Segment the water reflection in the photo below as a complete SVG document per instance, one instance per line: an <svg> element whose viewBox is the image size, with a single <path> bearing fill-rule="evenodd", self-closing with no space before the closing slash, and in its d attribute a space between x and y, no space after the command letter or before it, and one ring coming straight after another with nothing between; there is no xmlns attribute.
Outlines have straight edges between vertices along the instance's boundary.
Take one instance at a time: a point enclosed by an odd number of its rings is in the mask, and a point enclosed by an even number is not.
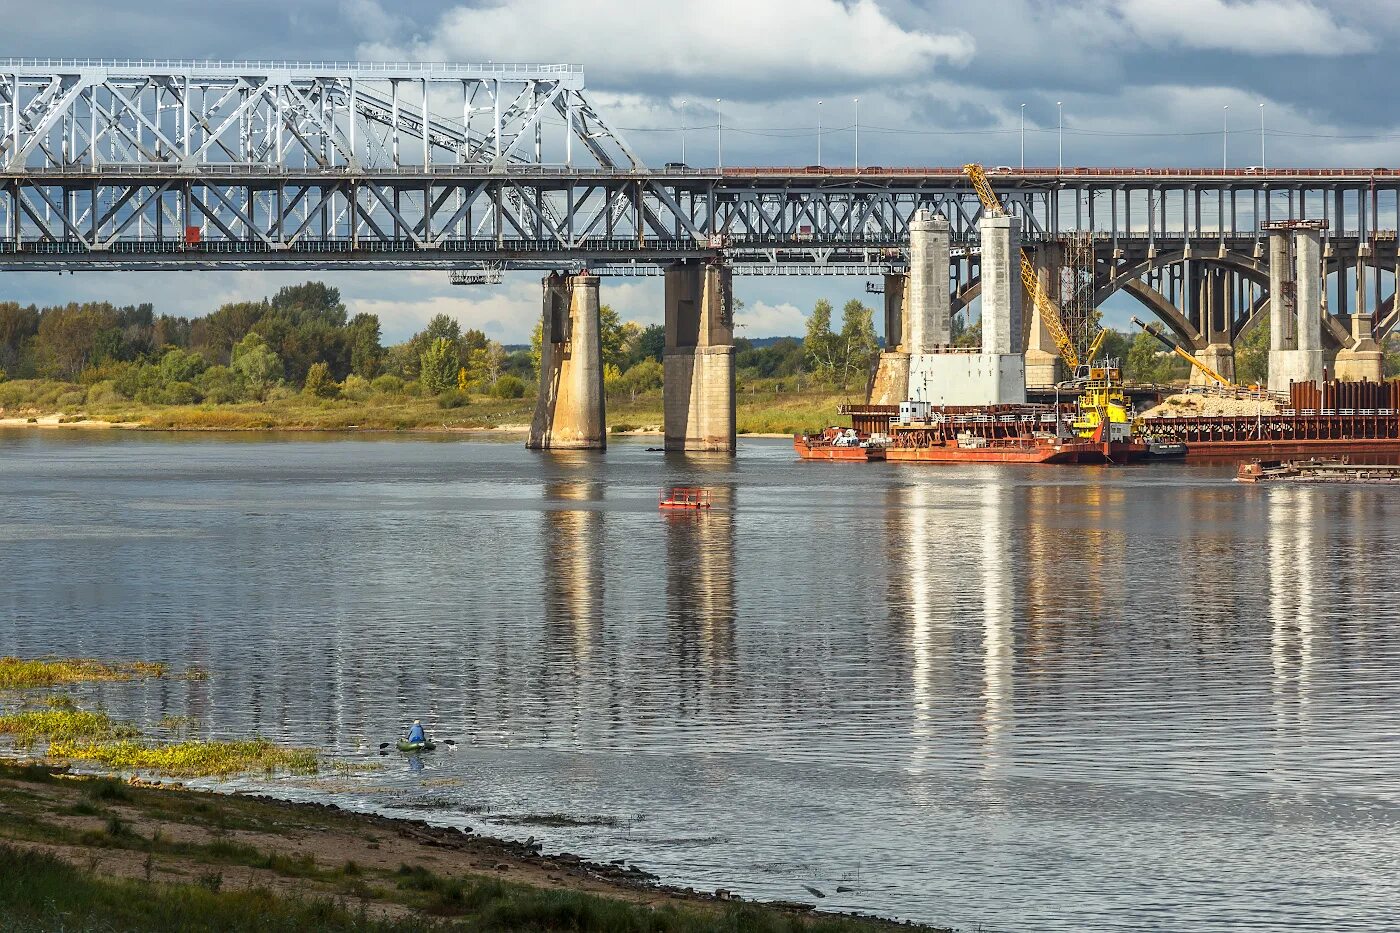
<svg viewBox="0 0 1400 933"><path fill-rule="evenodd" d="M735 629L737 614L735 553L736 549L735 512L739 501L733 484L708 484L713 503L710 510L676 511L664 513L665 562L667 618L680 671L714 678L722 668L735 660Z"/></svg>
<svg viewBox="0 0 1400 933"><path fill-rule="evenodd" d="M605 494L602 483L585 480L557 480L545 484L544 494L546 501L563 505L545 509L543 514L545 623L554 634L552 642L568 645L574 657L584 669L602 636L605 578L605 557L603 545L604 510L593 506ZM579 508L567 508L568 504L577 504Z"/></svg>
<svg viewBox="0 0 1400 933"><path fill-rule="evenodd" d="M1269 591L1269 614L1272 625L1270 656L1272 663L1275 719L1280 730L1293 725L1305 727L1310 696L1316 600L1314 577L1317 554L1315 541L1327 537L1318 524L1326 519L1317 512L1318 489L1306 486L1281 486L1265 490L1269 518L1267 543Z"/></svg>
<svg viewBox="0 0 1400 933"><path fill-rule="evenodd" d="M1178 465L1117 471L795 464L788 444L749 441L741 459L663 456L624 440L602 455L525 453L516 442L232 443L115 434L89 445L27 435L23 445L0 450L7 494L0 498L0 653L144 657L209 667L210 680L94 685L86 699L148 727L163 715L199 715L213 736L262 734L361 762L417 716L462 747L360 774L338 803L409 810L413 816L543 839L547 848L636 861L674 883L773 898L803 898L802 882L823 888L827 907L870 910L962 928L1059 930L1372 929L1400 908L1392 880L1400 830L1400 764L1391 753L1400 688L1399 592L1400 499L1390 490L1240 488L1227 470ZM654 495L668 484L711 486L718 501L710 514L660 516ZM550 814L620 819L545 827L492 822L494 814Z"/></svg>
<svg viewBox="0 0 1400 933"><path fill-rule="evenodd" d="M980 489L980 507L978 517L981 536L981 586L983 598L983 716L984 738L982 752L983 775L990 777L998 769L1002 757L1001 734L1010 724L1013 671L1013 635L1012 628L1014 593L1011 556L1016 544L1011 530L1010 513L1012 489L1001 483L988 482Z"/></svg>

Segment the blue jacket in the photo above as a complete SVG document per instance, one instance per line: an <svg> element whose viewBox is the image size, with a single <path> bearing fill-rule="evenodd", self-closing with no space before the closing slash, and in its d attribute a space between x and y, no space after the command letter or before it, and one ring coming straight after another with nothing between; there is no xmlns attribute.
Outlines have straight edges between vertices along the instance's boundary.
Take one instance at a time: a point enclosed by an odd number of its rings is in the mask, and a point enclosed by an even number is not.
<svg viewBox="0 0 1400 933"><path fill-rule="evenodd" d="M425 740L424 732L420 724L414 724L411 728L408 737L408 741L412 743L419 743Z"/></svg>

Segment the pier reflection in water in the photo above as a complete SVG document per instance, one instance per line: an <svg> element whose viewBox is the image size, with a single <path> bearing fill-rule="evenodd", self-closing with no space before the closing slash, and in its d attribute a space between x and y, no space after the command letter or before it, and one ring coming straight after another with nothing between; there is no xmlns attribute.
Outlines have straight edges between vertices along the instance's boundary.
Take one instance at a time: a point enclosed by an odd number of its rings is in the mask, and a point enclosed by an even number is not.
<svg viewBox="0 0 1400 933"><path fill-rule="evenodd" d="M148 727L165 715L195 715L207 735L263 734L385 769L322 782L280 781L276 789L522 837L600 858L629 858L675 882L769 897L805 898L804 883L823 889L827 905L991 930L1375 929L1400 912L1392 855L1400 842L1400 763L1392 753L1397 702L1400 501L1387 489L1237 487L1228 468L1043 469L798 463L785 443L747 442L738 460L656 455L624 440L605 454L528 454L513 442L0 434L5 496L0 499L0 652L150 658L208 667L209 680L93 685L85 697ZM460 747L425 758L421 774L376 747L416 717ZM710 513L659 515L655 497L667 485L705 485L716 497Z"/></svg>

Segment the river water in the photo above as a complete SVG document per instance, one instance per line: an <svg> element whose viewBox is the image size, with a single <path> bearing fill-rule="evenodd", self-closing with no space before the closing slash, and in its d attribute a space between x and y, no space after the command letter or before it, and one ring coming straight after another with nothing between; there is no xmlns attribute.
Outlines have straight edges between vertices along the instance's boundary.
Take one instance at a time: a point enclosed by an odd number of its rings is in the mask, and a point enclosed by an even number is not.
<svg viewBox="0 0 1400 933"><path fill-rule="evenodd" d="M1379 930L1400 915L1400 633L1400 493L1386 488L1239 487L1228 468L1162 465L1115 469L797 463L785 441L745 441L736 460L649 453L646 440L617 442L606 454L529 453L514 439L327 438L0 431L0 653L160 660L207 667L210 678L84 687L85 698L152 729L162 716L193 716L205 736L260 734L375 768L277 782L277 792L435 820L603 859L628 858L670 882L758 897L815 900L826 907L988 930ZM377 752L413 718L460 744L416 760ZM658 515L657 491L670 484L705 484L718 500L712 514Z"/></svg>

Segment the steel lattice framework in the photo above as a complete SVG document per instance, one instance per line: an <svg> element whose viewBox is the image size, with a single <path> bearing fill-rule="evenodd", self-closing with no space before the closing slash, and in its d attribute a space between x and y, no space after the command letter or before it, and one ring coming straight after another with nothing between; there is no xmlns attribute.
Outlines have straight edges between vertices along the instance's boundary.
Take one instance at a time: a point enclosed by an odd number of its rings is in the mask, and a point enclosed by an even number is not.
<svg viewBox="0 0 1400 933"><path fill-rule="evenodd" d="M0 60L0 270L276 268L454 269L464 281L484 281L507 269L592 268L612 274L645 274L677 259L711 259L746 274L869 274L903 268L910 219L923 207L947 216L957 245L952 272L958 307L974 299L980 286L976 230L982 207L959 168L807 168L649 169L589 100L581 67L570 65L24 60ZM1330 270L1357 287L1338 287L1338 316L1367 307L1378 334L1400 325L1394 290L1400 208L1400 170L1011 169L999 166L988 174L1008 212L1023 219L1023 240L1033 247L1080 235L1093 244L1093 304L1125 289L1197 346L1214 335L1233 338L1260 318L1267 275L1263 226L1274 219L1328 220L1325 251ZM1330 328L1339 343L1346 335L1334 318Z"/></svg>

